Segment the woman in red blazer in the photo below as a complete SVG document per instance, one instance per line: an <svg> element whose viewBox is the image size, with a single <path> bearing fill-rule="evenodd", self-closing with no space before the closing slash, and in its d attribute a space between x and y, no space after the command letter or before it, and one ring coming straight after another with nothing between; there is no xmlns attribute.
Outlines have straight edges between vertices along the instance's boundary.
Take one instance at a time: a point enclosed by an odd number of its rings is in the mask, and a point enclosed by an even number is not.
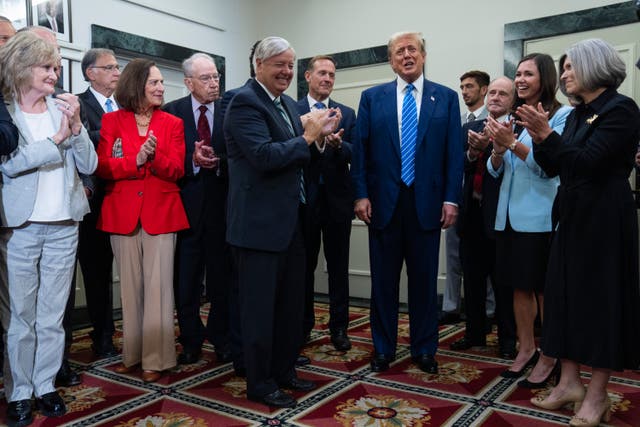
<svg viewBox="0 0 640 427"><path fill-rule="evenodd" d="M123 363L115 369L117 373L132 372L139 364L143 365L142 379L147 382L157 381L163 371L176 365L173 311L174 307L173 286L173 261L177 231L188 228L188 223L176 181L183 175L185 150L182 120L159 109L163 102L164 87L161 73L152 60L134 59L125 67L114 95L122 109L103 115L98 154L97 175L107 180L106 191L97 228L111 234L111 242L120 277L123 320Z"/></svg>

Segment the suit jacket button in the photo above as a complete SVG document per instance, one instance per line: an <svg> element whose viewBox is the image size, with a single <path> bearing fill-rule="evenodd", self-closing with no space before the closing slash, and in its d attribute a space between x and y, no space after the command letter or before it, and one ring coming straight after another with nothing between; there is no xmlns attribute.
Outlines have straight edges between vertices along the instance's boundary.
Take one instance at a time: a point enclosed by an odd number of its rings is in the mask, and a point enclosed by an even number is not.
<svg viewBox="0 0 640 427"><path fill-rule="evenodd" d="M143 192L141 191L139 191L138 194L138 196L142 197L143 196Z"/></svg>

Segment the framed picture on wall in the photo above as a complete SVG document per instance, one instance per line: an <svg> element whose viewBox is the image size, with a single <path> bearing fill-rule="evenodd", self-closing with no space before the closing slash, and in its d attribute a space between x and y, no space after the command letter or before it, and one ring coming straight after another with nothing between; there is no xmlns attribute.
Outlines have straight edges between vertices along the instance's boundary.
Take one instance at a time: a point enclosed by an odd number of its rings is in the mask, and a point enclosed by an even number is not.
<svg viewBox="0 0 640 427"><path fill-rule="evenodd" d="M62 41L71 42L71 28L70 15L69 0L31 0L31 6L32 24L50 28L56 33L57 39Z"/></svg>
<svg viewBox="0 0 640 427"><path fill-rule="evenodd" d="M71 65L70 60L66 58L61 58L61 65L60 76L56 83L56 87L64 90L71 93Z"/></svg>
<svg viewBox="0 0 640 427"><path fill-rule="evenodd" d="M28 14L27 1L23 0L0 0L0 11L2 11L0 14L6 17L12 21L12 23L16 30L28 25Z"/></svg>

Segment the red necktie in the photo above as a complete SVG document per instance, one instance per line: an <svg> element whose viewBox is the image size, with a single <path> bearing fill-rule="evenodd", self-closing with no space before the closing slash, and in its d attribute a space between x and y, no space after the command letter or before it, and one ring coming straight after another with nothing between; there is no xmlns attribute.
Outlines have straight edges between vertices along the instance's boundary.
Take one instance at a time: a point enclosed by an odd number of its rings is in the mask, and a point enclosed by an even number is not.
<svg viewBox="0 0 640 427"><path fill-rule="evenodd" d="M204 105L199 106L200 114L197 125L197 131L199 140L203 140L205 145L211 145L211 132L208 121L206 115L207 107Z"/></svg>

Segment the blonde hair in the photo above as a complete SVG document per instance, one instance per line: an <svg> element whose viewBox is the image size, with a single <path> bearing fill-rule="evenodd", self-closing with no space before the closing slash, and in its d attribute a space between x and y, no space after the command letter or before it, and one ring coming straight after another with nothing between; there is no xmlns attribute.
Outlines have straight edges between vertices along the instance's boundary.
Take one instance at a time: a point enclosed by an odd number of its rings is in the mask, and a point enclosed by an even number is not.
<svg viewBox="0 0 640 427"><path fill-rule="evenodd" d="M57 49L51 44L47 42L30 32L19 32L8 41L4 46L0 47L0 79L2 83L2 90L7 98L21 101L21 90L25 88L32 83L33 77L32 68L39 65L53 65L58 66L60 58Z"/></svg>

